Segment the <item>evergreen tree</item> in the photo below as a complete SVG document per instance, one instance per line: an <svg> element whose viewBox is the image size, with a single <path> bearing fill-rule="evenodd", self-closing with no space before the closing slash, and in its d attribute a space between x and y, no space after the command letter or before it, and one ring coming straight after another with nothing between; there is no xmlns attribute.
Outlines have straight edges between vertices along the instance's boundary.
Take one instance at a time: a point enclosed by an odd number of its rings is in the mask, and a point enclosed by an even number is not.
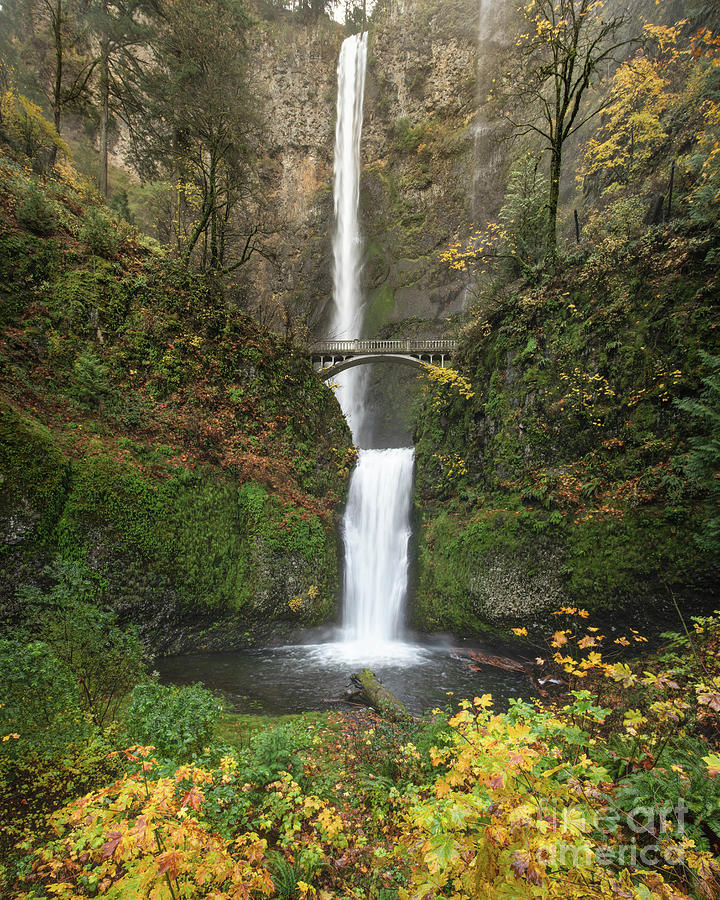
<svg viewBox="0 0 720 900"><path fill-rule="evenodd" d="M547 181L539 171L539 160L530 155L525 155L512 166L503 205L498 218L503 228L505 257L508 261L513 274L527 273L540 264L543 257L546 213Z"/></svg>
<svg viewBox="0 0 720 900"><path fill-rule="evenodd" d="M133 114L138 112L137 103L146 54L144 48L151 37L154 25L155 3L151 0L96 0L95 5L88 11L96 52L95 62L96 74L93 95L97 108L100 163L99 185L104 196L108 196L108 170L109 136L115 120L120 119L130 126Z"/></svg>

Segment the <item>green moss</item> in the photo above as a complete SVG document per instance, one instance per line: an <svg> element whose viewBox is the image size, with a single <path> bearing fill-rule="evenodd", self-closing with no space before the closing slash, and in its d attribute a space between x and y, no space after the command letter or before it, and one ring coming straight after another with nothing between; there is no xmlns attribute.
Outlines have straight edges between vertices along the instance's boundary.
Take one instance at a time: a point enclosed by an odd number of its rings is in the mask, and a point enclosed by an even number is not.
<svg viewBox="0 0 720 900"><path fill-rule="evenodd" d="M458 514L442 512L424 522L420 544L418 588L413 618L420 627L433 630L450 629L466 633L475 633L490 627L489 623L479 620L472 596L477 592L476 576L487 568L489 560L498 554L515 554L521 542L517 520L511 514L501 511L464 521Z"/></svg>
<svg viewBox="0 0 720 900"><path fill-rule="evenodd" d="M124 280L119 276L123 274L117 265L104 260L97 260L92 269L71 270L61 273L51 288L58 317L55 324L66 323L76 334L91 333L92 321L96 322L95 329L116 329L121 325L129 310L134 286L131 279Z"/></svg>
<svg viewBox="0 0 720 900"><path fill-rule="evenodd" d="M370 335L375 335L389 322L394 310L394 292L390 282L386 282L369 294L368 303L364 326L366 333Z"/></svg>
<svg viewBox="0 0 720 900"><path fill-rule="evenodd" d="M694 525L690 513L680 513L675 521L666 521L663 509L651 508L625 515L622 519L597 519L576 523L564 530L563 536L567 553L566 560L567 587L570 596L596 608L620 607L624 604L651 601L657 597L666 598L668 588L681 591L702 588L711 561L700 556L693 540L688 541L688 532Z"/></svg>
<svg viewBox="0 0 720 900"><path fill-rule="evenodd" d="M684 459L693 424L679 413L672 399L696 395L701 375L699 347L717 347L718 310L702 302L706 286L716 275L705 261L706 238L677 231L674 250L653 231L629 241L594 245L588 258L534 287L526 285L482 296L474 322L465 329L456 363L471 384L475 395L462 403L433 389L417 410L417 485L422 501L435 515L439 503L451 503L458 517L450 533L436 517L420 542L419 616L473 630L507 607L510 595L500 589L502 581L519 593L528 568L545 577L554 566L556 578L546 581L550 594L587 607L612 609L667 600L668 590L711 593L717 581L717 565L697 542L707 508L684 472ZM478 508L513 512L513 517L495 517L505 538L476 531ZM488 600L487 566L496 568L495 600ZM449 458L464 477L448 481L442 463ZM477 593L463 572L470 566L482 590ZM531 597L536 589L528 579L524 588Z"/></svg>
<svg viewBox="0 0 720 900"><path fill-rule="evenodd" d="M254 616L254 602L272 580L282 576L284 569L294 565L299 573L298 593L315 585L319 593L311 617L320 618L331 610L335 594L335 541L318 518L270 496L262 486L251 482L240 486L207 470L181 470L161 479L150 477L131 465L102 454L87 457L74 465L71 490L58 529L58 548L65 556L98 554L98 542L105 546L117 543L134 559L138 553L148 566L171 581L182 606L199 610L217 610ZM282 617L290 615L280 596L269 614Z"/></svg>
<svg viewBox="0 0 720 900"><path fill-rule="evenodd" d="M29 417L20 415L4 402L0 401L0 518L7 529L12 518L18 515L27 519L27 525L36 540L44 541L53 527L62 509L68 487L69 464L55 445L49 430Z"/></svg>
<svg viewBox="0 0 720 900"><path fill-rule="evenodd" d="M5 327L16 320L35 290L54 275L61 265L61 251L57 243L51 239L42 239L20 232L11 231L3 228L0 232L0 327Z"/></svg>

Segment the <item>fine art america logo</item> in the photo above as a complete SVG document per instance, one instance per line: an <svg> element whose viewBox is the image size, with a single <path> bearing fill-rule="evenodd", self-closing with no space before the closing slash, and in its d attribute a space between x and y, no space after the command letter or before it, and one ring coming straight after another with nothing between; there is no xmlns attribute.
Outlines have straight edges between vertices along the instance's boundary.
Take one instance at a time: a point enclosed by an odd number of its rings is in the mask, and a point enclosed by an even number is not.
<svg viewBox="0 0 720 900"><path fill-rule="evenodd" d="M591 865L627 867L669 865L681 865L684 861L684 851L693 847L695 843L686 837L685 823L689 808L682 797L673 805L669 803L657 806L638 806L628 811L611 808L589 816L586 807L563 807L556 811L545 809L538 817L538 831L559 831L572 839L573 844L553 844L536 852L537 861L545 866L574 867ZM625 844L609 840L621 830L633 836ZM526 870L517 874L529 874L521 859L516 859L512 868ZM577 841L583 835L592 836L585 846Z"/></svg>

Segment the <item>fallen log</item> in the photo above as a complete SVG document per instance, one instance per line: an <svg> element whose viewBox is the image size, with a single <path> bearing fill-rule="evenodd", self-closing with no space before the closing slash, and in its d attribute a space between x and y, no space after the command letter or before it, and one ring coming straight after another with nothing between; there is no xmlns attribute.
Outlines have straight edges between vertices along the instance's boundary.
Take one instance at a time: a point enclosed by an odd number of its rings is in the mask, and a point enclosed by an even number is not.
<svg viewBox="0 0 720 900"><path fill-rule="evenodd" d="M351 680L357 689L356 693L362 697L366 703L388 720L396 723L407 722L412 718L404 704L388 689L382 684L374 673L366 668L351 676Z"/></svg>
<svg viewBox="0 0 720 900"><path fill-rule="evenodd" d="M471 650L463 652L455 650L451 653L451 657L459 659L466 658L480 664L518 673L528 673L530 668L528 663L519 660L492 654L487 654L480 651ZM478 665L470 665L471 671L481 671Z"/></svg>
<svg viewBox="0 0 720 900"><path fill-rule="evenodd" d="M502 669L506 671L528 674L529 666L517 660L490 654L485 654L478 652L474 652L470 655L477 664L470 665L470 669L474 671L482 671L481 665L489 666Z"/></svg>

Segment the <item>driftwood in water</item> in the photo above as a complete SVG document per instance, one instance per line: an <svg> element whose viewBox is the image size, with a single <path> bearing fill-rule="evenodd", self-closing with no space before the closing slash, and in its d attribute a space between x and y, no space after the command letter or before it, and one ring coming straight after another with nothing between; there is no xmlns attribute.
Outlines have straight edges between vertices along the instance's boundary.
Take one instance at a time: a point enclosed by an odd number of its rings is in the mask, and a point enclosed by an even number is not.
<svg viewBox="0 0 720 900"><path fill-rule="evenodd" d="M354 695L360 697L385 718L393 722L405 722L411 718L410 714L404 704L388 689L382 684L374 673L366 668L351 676L351 681L357 689Z"/></svg>
<svg viewBox="0 0 720 900"><path fill-rule="evenodd" d="M479 664L502 669L507 671L527 674L529 670L529 666L525 663L517 660L492 654L485 654L478 651L473 651L470 655L476 664L470 666L471 670L476 671L481 671Z"/></svg>
<svg viewBox="0 0 720 900"><path fill-rule="evenodd" d="M452 652L452 657L458 659L467 659L472 662L469 667L472 671L481 672L484 665L526 675L539 695L544 698L550 697L549 688L560 692L568 687L568 683L562 679L546 675L539 678L532 663L528 662L473 650L463 650L457 649ZM537 659L534 667L544 664L544 659Z"/></svg>
<svg viewBox="0 0 720 900"><path fill-rule="evenodd" d="M474 664L470 666L471 670L476 671L481 671L478 664L499 668L508 671L528 674L530 671L530 666L527 662L493 654L488 654L475 650L465 650L457 649L451 652L451 656L456 659L466 659L471 660Z"/></svg>

